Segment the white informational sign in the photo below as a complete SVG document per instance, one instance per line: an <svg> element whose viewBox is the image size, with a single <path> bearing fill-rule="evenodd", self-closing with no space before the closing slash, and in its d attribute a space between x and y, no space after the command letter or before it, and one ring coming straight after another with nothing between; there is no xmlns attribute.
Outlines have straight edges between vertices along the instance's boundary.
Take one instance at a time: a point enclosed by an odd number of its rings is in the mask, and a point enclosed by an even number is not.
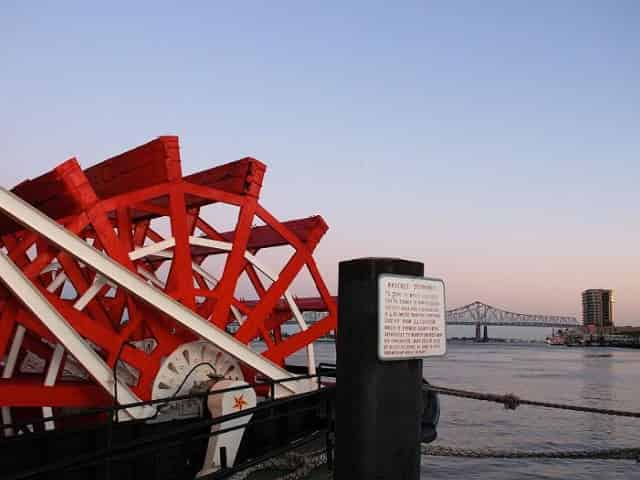
<svg viewBox="0 0 640 480"><path fill-rule="evenodd" d="M403 360L445 355L446 351L446 343L445 320L446 314L444 281L435 279L384 274L379 276L378 356L380 360Z"/></svg>

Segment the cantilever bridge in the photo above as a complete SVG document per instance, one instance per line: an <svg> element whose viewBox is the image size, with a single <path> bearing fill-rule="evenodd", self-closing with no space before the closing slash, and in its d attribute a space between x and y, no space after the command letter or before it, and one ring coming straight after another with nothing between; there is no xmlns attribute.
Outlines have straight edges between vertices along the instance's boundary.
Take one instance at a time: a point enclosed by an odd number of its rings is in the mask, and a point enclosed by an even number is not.
<svg viewBox="0 0 640 480"><path fill-rule="evenodd" d="M447 316L446 320L448 325L480 325L532 327L551 327L555 328L576 327L578 324L576 317L534 314L525 314L512 312L491 306L478 301L473 302L473 303L447 311Z"/></svg>
<svg viewBox="0 0 640 480"><path fill-rule="evenodd" d="M469 304L446 311L446 321L448 325L502 326L533 327L564 328L577 326L578 322L575 317L567 316L516 313L495 307L481 302L477 301ZM305 298L296 298L296 302L301 310L305 312L305 316L312 323L324 317L326 313L324 306L317 299ZM334 297L336 304L338 299Z"/></svg>
<svg viewBox="0 0 640 480"><path fill-rule="evenodd" d="M476 341L488 341L488 326L544 327L551 328L559 328L576 327L578 323L575 317L550 315L532 314L525 314L512 312L491 306L478 301L473 302L473 303L447 311L446 321L448 325L475 325L475 335ZM484 330L481 336L481 326Z"/></svg>
<svg viewBox="0 0 640 480"><path fill-rule="evenodd" d="M488 326L531 327L556 328L576 327L578 323L576 317L551 315L517 313L495 307L481 302L477 301L469 304L446 311L446 325L468 325L475 326L475 337L477 341L488 341ZM323 306L316 299L304 298L297 298L296 302L301 310L304 311L304 316L308 323L312 324L326 316L326 312ZM294 323L293 319L287 323ZM338 299L334 297L336 304Z"/></svg>
<svg viewBox="0 0 640 480"><path fill-rule="evenodd" d="M478 301L446 311L446 325L468 325L475 326L475 337L477 341L488 341L488 326L529 327L556 328L567 328L579 326L576 317L566 316L516 313L486 304ZM309 325L316 323L327 315L326 307L322 300L317 298L305 298L295 297L294 300ZM287 305L282 301L275 307L277 311L281 310L286 311ZM285 323L295 324L294 318ZM245 300L246 304L252 306L253 302ZM337 304L338 298L332 297ZM238 324L232 324L235 328Z"/></svg>

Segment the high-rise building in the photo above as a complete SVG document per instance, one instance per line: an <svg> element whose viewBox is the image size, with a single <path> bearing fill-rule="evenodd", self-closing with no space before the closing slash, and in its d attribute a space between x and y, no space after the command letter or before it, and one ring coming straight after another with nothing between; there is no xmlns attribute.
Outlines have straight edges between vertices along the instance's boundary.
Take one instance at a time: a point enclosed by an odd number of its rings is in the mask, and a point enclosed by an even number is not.
<svg viewBox="0 0 640 480"><path fill-rule="evenodd" d="M590 289L582 292L583 316L583 322L585 326L593 325L597 328L610 327L614 325L614 306L615 300L613 290L601 289Z"/></svg>

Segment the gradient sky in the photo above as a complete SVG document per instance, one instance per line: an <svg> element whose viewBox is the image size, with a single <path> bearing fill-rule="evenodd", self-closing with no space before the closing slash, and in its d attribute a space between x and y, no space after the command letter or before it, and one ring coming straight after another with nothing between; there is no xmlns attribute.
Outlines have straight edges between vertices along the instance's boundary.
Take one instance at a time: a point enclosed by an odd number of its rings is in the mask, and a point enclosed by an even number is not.
<svg viewBox="0 0 640 480"><path fill-rule="evenodd" d="M75 154L85 167L162 134L180 135L185 172L196 171L251 154L269 166L262 201L281 220L321 213L331 227L316 255L333 292L336 288L338 260L363 256L395 256L424 261L428 274L446 279L450 307L478 300L521 312L581 315L580 292L586 288L614 288L617 293L617 324L640 324L640 229L638 216L640 172L640 3L635 1L597 2L582 1L258 2L37 2L3 1L0 5L0 184L7 186L39 174Z"/></svg>

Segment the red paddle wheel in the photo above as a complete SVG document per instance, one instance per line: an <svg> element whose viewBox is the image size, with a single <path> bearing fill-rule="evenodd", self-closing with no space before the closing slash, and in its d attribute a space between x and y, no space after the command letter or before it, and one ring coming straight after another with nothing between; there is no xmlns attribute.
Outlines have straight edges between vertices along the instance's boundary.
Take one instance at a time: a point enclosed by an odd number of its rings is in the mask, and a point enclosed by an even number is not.
<svg viewBox="0 0 640 480"><path fill-rule="evenodd" d="M257 373L274 379L290 375L282 366L293 353L304 351L310 371L314 371L313 341L336 328L336 308L313 258L313 252L328 227L320 216L280 222L260 204L259 198L266 166L251 157L183 177L178 138L164 136L85 170L72 158L40 177L22 183L0 195L0 245L4 253L0 273L0 401L3 423L9 424L22 407L41 407L46 417L56 407L92 407L111 404L117 391L119 403L159 398L176 393L176 385L194 363L224 357L217 374L227 378L244 378L251 384ZM291 287L300 275L309 275L317 291L317 298L295 298ZM306 310L328 311L328 315L308 326L302 314ZM280 396L301 392L306 386L295 383L279 391ZM283 334L283 324L293 318L298 329L288 336ZM150 412L130 410L130 416L142 418Z"/></svg>

